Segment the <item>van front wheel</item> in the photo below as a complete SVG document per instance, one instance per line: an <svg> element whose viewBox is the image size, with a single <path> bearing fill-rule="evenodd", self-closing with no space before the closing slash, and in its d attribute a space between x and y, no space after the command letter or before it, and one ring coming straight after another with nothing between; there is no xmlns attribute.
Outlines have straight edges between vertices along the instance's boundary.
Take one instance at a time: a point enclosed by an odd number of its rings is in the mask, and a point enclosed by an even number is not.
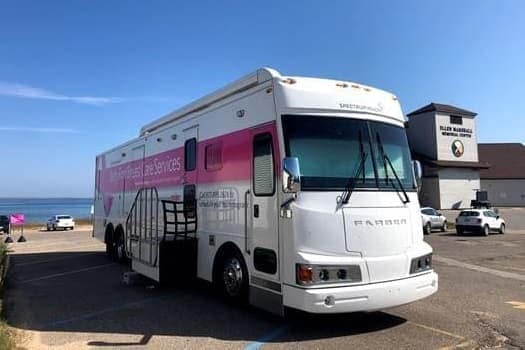
<svg viewBox="0 0 525 350"><path fill-rule="evenodd" d="M228 300L236 302L244 302L247 300L248 292L248 272L242 256L239 252L235 251L230 255L226 256L222 261L219 278L220 288L222 293Z"/></svg>

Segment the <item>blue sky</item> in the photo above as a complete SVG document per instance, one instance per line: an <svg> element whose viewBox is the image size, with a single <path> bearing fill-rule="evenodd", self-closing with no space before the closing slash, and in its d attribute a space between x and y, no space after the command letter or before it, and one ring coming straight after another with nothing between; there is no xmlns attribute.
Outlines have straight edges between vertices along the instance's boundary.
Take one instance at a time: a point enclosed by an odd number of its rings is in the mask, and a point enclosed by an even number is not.
<svg viewBox="0 0 525 350"><path fill-rule="evenodd" d="M140 126L261 66L272 66L287 75L306 75L357 81L388 90L398 95L406 113L431 102L449 103L478 112L478 137L481 142L524 142L525 78L525 1L488 1L256 1L252 2L216 1L0 1L0 197L92 196L93 190L94 156L99 153L137 135Z"/></svg>

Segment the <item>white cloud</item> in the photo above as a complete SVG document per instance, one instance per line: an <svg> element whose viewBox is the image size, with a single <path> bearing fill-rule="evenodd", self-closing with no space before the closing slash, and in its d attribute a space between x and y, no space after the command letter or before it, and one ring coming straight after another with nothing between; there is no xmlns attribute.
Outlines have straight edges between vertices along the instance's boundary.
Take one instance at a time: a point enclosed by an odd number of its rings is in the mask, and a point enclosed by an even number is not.
<svg viewBox="0 0 525 350"><path fill-rule="evenodd" d="M125 99L112 97L75 96L69 96L53 92L45 89L23 85L22 84L5 82L0 81L0 95L6 96L35 99L40 99L60 101L67 101L91 105L99 106L112 103L122 102Z"/></svg>
<svg viewBox="0 0 525 350"><path fill-rule="evenodd" d="M0 131L6 131L25 132L29 132L50 133L80 133L80 131L74 129L64 128L43 128L35 127L37 128L31 127L4 127L0 126Z"/></svg>

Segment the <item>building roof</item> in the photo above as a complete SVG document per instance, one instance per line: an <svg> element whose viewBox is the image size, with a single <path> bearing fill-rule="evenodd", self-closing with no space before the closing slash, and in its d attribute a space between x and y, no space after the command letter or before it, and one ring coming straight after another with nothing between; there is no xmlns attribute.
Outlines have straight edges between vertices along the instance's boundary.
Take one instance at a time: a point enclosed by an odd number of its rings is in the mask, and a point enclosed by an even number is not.
<svg viewBox="0 0 525 350"><path fill-rule="evenodd" d="M423 155L417 153L413 153L413 158L428 166L442 168L461 168L482 169L486 169L492 166L488 163L483 161L476 162L468 161L456 161L438 160L432 159Z"/></svg>
<svg viewBox="0 0 525 350"><path fill-rule="evenodd" d="M488 169L480 171L480 179L525 179L525 146L520 143L480 143L478 146L478 153L480 161L490 162L491 167Z"/></svg>
<svg viewBox="0 0 525 350"><path fill-rule="evenodd" d="M427 105L410 113L407 114L407 116L413 116L421 114L428 112L435 112L444 113L450 115L469 116L473 117L477 115L477 113L473 112L463 109L450 105L435 103L431 103Z"/></svg>

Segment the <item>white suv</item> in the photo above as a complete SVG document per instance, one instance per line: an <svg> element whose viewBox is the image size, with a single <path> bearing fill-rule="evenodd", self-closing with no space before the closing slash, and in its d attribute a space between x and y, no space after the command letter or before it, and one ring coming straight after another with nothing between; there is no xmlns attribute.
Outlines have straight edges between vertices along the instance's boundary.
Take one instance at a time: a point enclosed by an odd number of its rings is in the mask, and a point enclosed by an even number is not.
<svg viewBox="0 0 525 350"><path fill-rule="evenodd" d="M446 232L447 228L447 224L446 217L439 213L434 209L430 207L421 208L421 212L422 222L424 234L430 234L433 229L439 229L443 232Z"/></svg>
<svg viewBox="0 0 525 350"><path fill-rule="evenodd" d="M488 236L490 232L496 232L501 234L505 233L505 221L491 209L470 209L461 211L459 215L456 219L456 231L459 236L466 231L475 232L479 232L486 236Z"/></svg>
<svg viewBox="0 0 525 350"><path fill-rule="evenodd" d="M64 230L68 230L69 229L73 230L75 224L74 220L71 216L67 215L54 215L48 220L46 225L47 227L47 231L53 230L54 231L60 228Z"/></svg>

